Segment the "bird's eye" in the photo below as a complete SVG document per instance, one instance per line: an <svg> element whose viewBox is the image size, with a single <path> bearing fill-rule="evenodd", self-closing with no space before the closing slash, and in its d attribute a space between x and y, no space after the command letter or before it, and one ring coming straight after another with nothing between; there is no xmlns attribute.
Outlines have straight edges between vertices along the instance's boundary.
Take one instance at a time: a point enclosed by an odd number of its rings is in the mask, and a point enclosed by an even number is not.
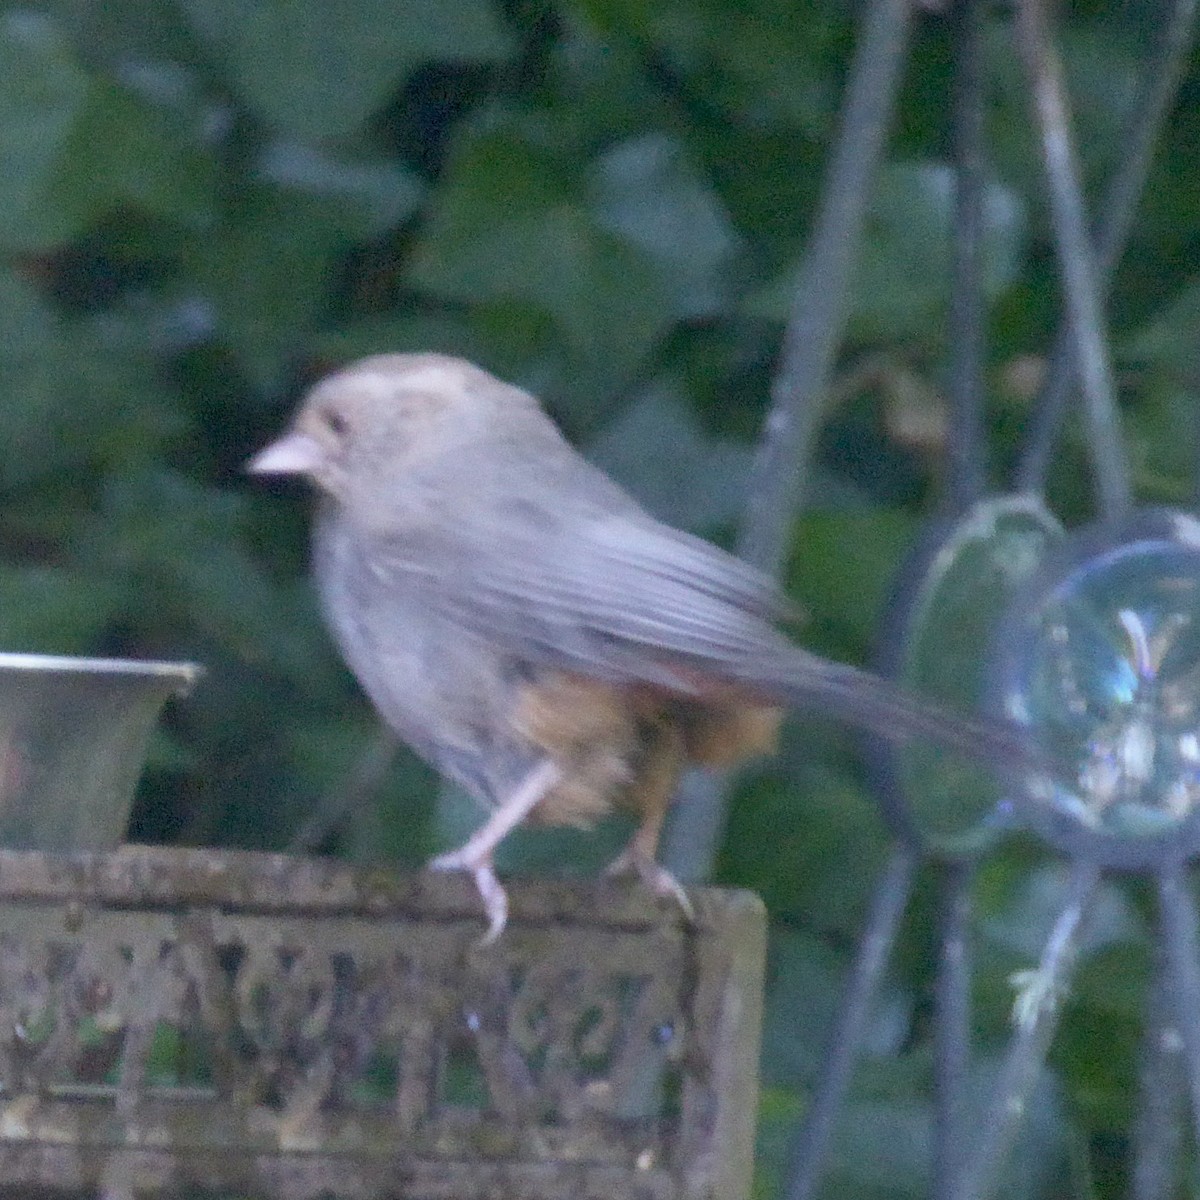
<svg viewBox="0 0 1200 1200"><path fill-rule="evenodd" d="M322 417L329 430L339 437L345 434L348 428L348 424L345 418L341 414L334 410L328 410L322 413Z"/></svg>

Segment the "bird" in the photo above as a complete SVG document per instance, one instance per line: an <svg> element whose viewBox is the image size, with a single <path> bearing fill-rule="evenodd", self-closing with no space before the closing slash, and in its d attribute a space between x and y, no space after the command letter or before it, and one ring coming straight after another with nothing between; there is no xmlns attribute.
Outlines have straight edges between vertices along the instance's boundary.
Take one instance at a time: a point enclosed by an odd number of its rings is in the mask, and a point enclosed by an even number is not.
<svg viewBox="0 0 1200 1200"><path fill-rule="evenodd" d="M325 619L347 664L386 724L419 755L478 801L486 817L463 845L430 861L434 870L466 870L472 876L488 922L484 941L495 941L506 925L509 901L494 868L494 851L511 830L525 822L588 828L615 809L632 813L637 828L610 871L636 874L654 893L692 911L685 888L656 860L659 837L682 771L691 765L722 769L773 751L785 709L812 708L896 739L928 738L990 764L1038 764L1025 730L1005 721L960 717L860 668L818 657L780 631L790 605L771 577L704 539L662 523L572 446L532 394L465 360L435 353L393 353L365 357L331 373L306 392L289 427L246 464L250 473L305 476L317 490L311 569Z"/></svg>

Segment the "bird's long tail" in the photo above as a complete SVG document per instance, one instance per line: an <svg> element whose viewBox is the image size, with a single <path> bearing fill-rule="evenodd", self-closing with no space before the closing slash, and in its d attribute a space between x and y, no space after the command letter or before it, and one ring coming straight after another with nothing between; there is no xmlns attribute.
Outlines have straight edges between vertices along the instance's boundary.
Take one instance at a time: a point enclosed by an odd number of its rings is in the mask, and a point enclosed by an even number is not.
<svg viewBox="0 0 1200 1200"><path fill-rule="evenodd" d="M897 742L926 739L945 749L958 752L1006 778L1040 776L1072 789L1078 786L1077 767L1037 744L1029 728L1000 718L956 713L882 676L845 664L832 662L798 649L745 675L746 682L753 681L798 711L822 713Z"/></svg>

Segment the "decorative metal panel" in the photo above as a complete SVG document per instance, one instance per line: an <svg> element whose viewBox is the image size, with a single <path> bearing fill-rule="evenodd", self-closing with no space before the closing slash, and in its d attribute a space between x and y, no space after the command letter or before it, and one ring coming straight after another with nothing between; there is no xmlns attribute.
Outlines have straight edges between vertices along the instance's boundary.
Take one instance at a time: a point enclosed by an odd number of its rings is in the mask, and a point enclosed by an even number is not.
<svg viewBox="0 0 1200 1200"><path fill-rule="evenodd" d="M513 885L510 927L496 945L482 948L476 898L464 879L433 875L405 876L286 856L130 847L112 853L69 857L0 850L0 1185L107 1189L111 1194L182 1190L270 1196L393 1196L413 1200L625 1200L736 1200L750 1193L765 921L760 903L748 894L698 890L694 925L628 886L533 883Z"/></svg>

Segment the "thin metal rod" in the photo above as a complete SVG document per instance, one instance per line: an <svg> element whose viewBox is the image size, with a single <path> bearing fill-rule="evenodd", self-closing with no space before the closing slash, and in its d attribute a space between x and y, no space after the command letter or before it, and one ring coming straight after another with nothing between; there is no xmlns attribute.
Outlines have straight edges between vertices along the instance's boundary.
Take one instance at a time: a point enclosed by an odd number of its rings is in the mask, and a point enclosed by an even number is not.
<svg viewBox="0 0 1200 1200"><path fill-rule="evenodd" d="M335 788L324 795L300 828L288 842L288 853L305 854L316 852L326 840L343 827L355 809L367 804L379 790L398 753L399 741L390 730L381 726Z"/></svg>
<svg viewBox="0 0 1200 1200"><path fill-rule="evenodd" d="M1030 85L1034 121L1041 144L1051 215L1082 396L1098 504L1102 517L1115 520L1127 512L1131 503L1131 489L1121 436L1121 428L1100 300L1100 278L1092 254L1072 138L1062 65L1052 40L1042 0L1017 0L1016 31Z"/></svg>
<svg viewBox="0 0 1200 1200"><path fill-rule="evenodd" d="M845 1098L856 1057L862 1045L870 1007L895 940L896 931L911 893L917 856L908 848L896 847L876 887L866 925L847 986L840 1013L823 1060L823 1070L812 1103L793 1148L791 1172L785 1194L787 1200L810 1200L818 1187L834 1123Z"/></svg>
<svg viewBox="0 0 1200 1200"><path fill-rule="evenodd" d="M946 502L953 513L962 513L981 496L986 474L986 442L984 430L984 405L985 307L983 289L984 116L982 55L984 7L980 0L955 0L951 13L955 69L952 90L952 139L956 178L955 230L949 327L951 338L950 404Z"/></svg>
<svg viewBox="0 0 1200 1200"><path fill-rule="evenodd" d="M873 0L867 12L852 66L841 124L783 340L781 366L772 384L771 403L750 480L747 514L739 541L739 553L751 563L775 575L785 555L793 515L803 490L803 473L815 441L830 370L843 327L845 303L868 199L894 107L913 9L912 0Z"/></svg>
<svg viewBox="0 0 1200 1200"><path fill-rule="evenodd" d="M1146 1002L1146 1021L1140 1053L1138 1101L1135 1108L1131 1141L1130 1200L1168 1200L1175 1195L1183 1141L1183 1099L1180 1038L1175 1023L1170 970L1167 955L1160 939L1155 974Z"/></svg>
<svg viewBox="0 0 1200 1200"><path fill-rule="evenodd" d="M1191 1101L1193 1135L1200 1143L1200 939L1194 898L1189 889L1183 865L1176 863L1161 867L1158 878L1158 892L1163 943L1168 962L1168 975L1173 1021L1178 1033L1181 1055Z"/></svg>
<svg viewBox="0 0 1200 1200"><path fill-rule="evenodd" d="M777 576L786 553L793 516L804 490L804 475L812 454L830 371L844 322L844 308L866 206L897 95L912 9L911 0L874 0L867 12L850 73L841 123L783 339L780 367L772 383L771 400L749 482L747 506L737 545L740 556ZM684 882L709 877L725 823L728 798L727 776L693 770L685 776L662 837L662 861Z"/></svg>
<svg viewBox="0 0 1200 1200"><path fill-rule="evenodd" d="M682 883L700 882L710 878L726 824L730 778L727 772L715 772L698 768L687 771L681 779L677 796L668 815L662 836L660 858L665 867Z"/></svg>
<svg viewBox="0 0 1200 1200"><path fill-rule="evenodd" d="M938 972L935 987L934 1062L934 1143L933 1200L951 1200L962 1156L964 1107L971 1062L971 1014L970 920L972 908L973 863L955 862L944 865L941 882Z"/></svg>
<svg viewBox="0 0 1200 1200"><path fill-rule="evenodd" d="M1119 167L1112 175L1100 205L1095 244L1097 279L1103 295L1107 294L1115 268L1122 256L1149 170L1157 140L1189 60L1194 33L1197 0L1175 0L1145 73L1145 81L1138 103L1121 141L1125 150ZM1075 377L1075 362L1069 324L1064 321L1059 327L1047 369L1046 378L1033 410L1013 477L1017 490L1042 494Z"/></svg>
<svg viewBox="0 0 1200 1200"><path fill-rule="evenodd" d="M1089 862L1073 863L1065 902L1051 932L1037 969L1028 975L1013 1009L1016 1027L980 1128L978 1140L965 1157L957 1187L948 1193L955 1200L984 1200L994 1194L997 1172L1006 1157L1042 1067L1057 1024L1059 1002L1067 988L1078 953L1082 928L1099 876L1099 869Z"/></svg>

